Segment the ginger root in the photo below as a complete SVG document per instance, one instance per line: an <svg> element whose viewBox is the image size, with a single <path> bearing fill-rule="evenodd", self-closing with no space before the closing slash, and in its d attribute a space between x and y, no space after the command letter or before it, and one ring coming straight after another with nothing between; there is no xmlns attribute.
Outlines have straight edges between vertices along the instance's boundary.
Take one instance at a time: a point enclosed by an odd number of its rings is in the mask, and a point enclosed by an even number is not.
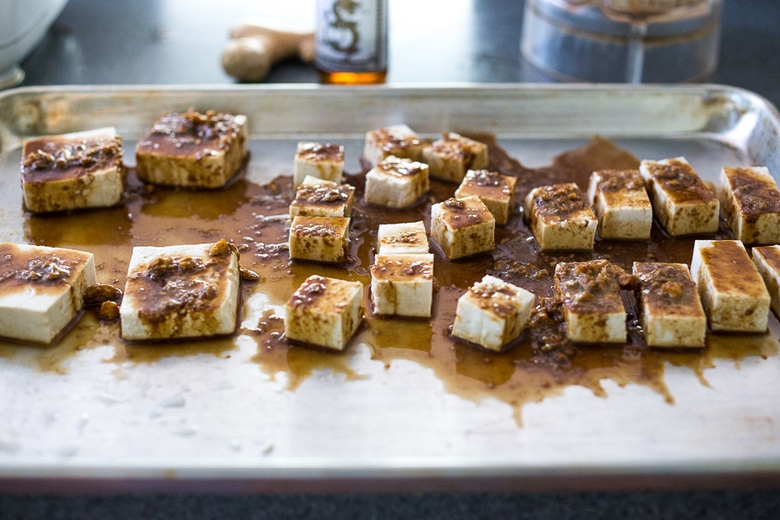
<svg viewBox="0 0 780 520"><path fill-rule="evenodd" d="M266 78L272 66L282 60L296 58L308 63L314 61L314 32L299 32L276 26L264 20L252 18L233 28L230 34L230 39L225 46L221 59L222 65L227 74L241 81L248 82L259 82Z"/></svg>

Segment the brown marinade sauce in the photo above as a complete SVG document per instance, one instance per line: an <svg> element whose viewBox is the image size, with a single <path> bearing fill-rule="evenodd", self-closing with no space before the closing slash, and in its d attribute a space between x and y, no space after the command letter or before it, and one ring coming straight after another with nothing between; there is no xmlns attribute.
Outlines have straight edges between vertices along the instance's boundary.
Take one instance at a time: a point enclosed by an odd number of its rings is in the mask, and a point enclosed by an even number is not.
<svg viewBox="0 0 780 520"><path fill-rule="evenodd" d="M348 201L350 197L350 187L343 185L334 186L326 184L320 184L316 185L302 185L297 188L296 198L293 202L301 205L310 204L338 206Z"/></svg>
<svg viewBox="0 0 780 520"><path fill-rule="evenodd" d="M580 213L589 207L580 188L571 183L565 183L543 186L536 192L532 202L534 213L541 218L553 218L563 220L573 215Z"/></svg>
<svg viewBox="0 0 780 520"><path fill-rule="evenodd" d="M712 192L690 166L680 161L672 160L667 164L656 164L651 167L652 182L659 184L673 202L679 203L712 201L715 197Z"/></svg>
<svg viewBox="0 0 780 520"><path fill-rule="evenodd" d="M299 158L303 160L314 161L322 161L324 160L339 161L343 160L344 153L342 145L327 143L323 144L317 143L308 143L299 147L297 153Z"/></svg>
<svg viewBox="0 0 780 520"><path fill-rule="evenodd" d="M33 139L25 142L21 167L22 177L25 182L32 183L79 177L101 169L110 167L120 163L123 157L121 137L117 137L110 139L87 139L79 141L58 136Z"/></svg>
<svg viewBox="0 0 780 520"><path fill-rule="evenodd" d="M748 170L740 168L732 168L729 178L729 182L736 197L740 201L742 213L754 217L754 221L760 215L768 213L780 213L780 191L775 187L755 178Z"/></svg>
<svg viewBox="0 0 780 520"><path fill-rule="evenodd" d="M465 185L472 186L478 189L480 194L486 197L491 198L499 199L511 194L510 186L505 177L493 171L484 169L473 171L472 175L467 175Z"/></svg>
<svg viewBox="0 0 780 520"><path fill-rule="evenodd" d="M618 192L626 190L631 191L645 190L644 181L638 170L601 170L602 178L598 185L598 189L603 192L610 193Z"/></svg>
<svg viewBox="0 0 780 520"><path fill-rule="evenodd" d="M663 308L665 313L673 313L678 316L690 314L693 309L699 309L696 303L698 299L696 286L688 270L678 264L665 264L653 262L642 262L637 265L637 274L641 288L641 297L650 308L658 309Z"/></svg>
<svg viewBox="0 0 780 520"><path fill-rule="evenodd" d="M73 282L75 269L84 261L83 255L79 254L70 255L66 250L54 255L43 255L20 250L14 244L2 243L0 247L0 293L8 294L12 292L21 291L28 285L33 284L40 290L46 287L58 287Z"/></svg>
<svg viewBox="0 0 780 520"><path fill-rule="evenodd" d="M573 312L590 314L601 313L622 312L623 306L620 296L620 268L612 265L606 260L595 260L586 262L566 262L558 264L555 271L556 287L559 291L564 304Z"/></svg>
<svg viewBox="0 0 780 520"><path fill-rule="evenodd" d="M205 113L190 110L185 113L169 113L164 115L155 123L147 134L137 145L137 152L173 155L192 155L198 157L207 149L227 150L240 133L240 127L234 115L209 111Z"/></svg>
<svg viewBox="0 0 780 520"><path fill-rule="evenodd" d="M458 261L447 261L432 248L435 255L432 319L402 319L369 315L344 352L336 353L289 344L284 340L282 319L268 312L240 333L255 338L258 348L253 360L269 375L286 372L291 390L321 368L344 374L347 381L362 378L349 365L357 343L368 344L373 359L391 370L396 359L409 360L427 368L442 381L446 390L467 399L495 398L512 406L519 423L522 405L561 393L567 386L578 385L589 389L597 396L607 396L601 381L610 380L621 386L633 384L649 387L668 403L675 401L663 379L666 365L685 367L705 385L704 374L720 358L736 363L747 356L776 356L778 342L768 334L734 336L709 334L707 348L682 351L650 349L643 343L635 299L630 291L622 291L627 310L628 342L623 345L573 345L567 341L560 303L553 298L553 275L556 263L605 259L629 272L634 261L690 262L694 238L669 236L655 224L649 241L597 241L592 252L540 252L521 214L515 210L506 226L497 226L494 251ZM155 243L180 244L216 241L223 237L236 244L241 254L241 267L257 272L262 282L242 285L244 302L255 291L262 291L275 304L283 305L310 274L371 283L369 271L375 255L378 224L423 221L430 230L430 205L452 198L457 185L432 179L430 193L412 208L397 210L367 204L363 199L365 172L348 173L346 181L356 187L348 260L340 266L290 261L287 249L289 222L275 216L287 215L294 192L290 176L281 176L263 186L238 178L217 193L145 186L129 171L130 195L124 207L69 214L67 218L28 214L25 225L26 239L32 243L83 248L94 252L99 265L98 281L123 287L132 246ZM499 354L455 340L450 334L458 298L487 273L535 293L538 301L528 328ZM530 169L506 153L491 135L469 135L489 145L489 170L516 177L515 200L521 201L532 188L548 184L574 182L584 191L592 171L599 169L637 169L640 162L632 155L600 137L556 157L550 166ZM102 324L76 346L115 344L115 361L153 362L162 357L213 351L215 355L229 355L231 346L224 338L184 344L156 343L140 347L117 341L118 324ZM726 226L710 238L734 238Z"/></svg>
<svg viewBox="0 0 780 520"><path fill-rule="evenodd" d="M172 312L202 311L216 305L214 301L218 294L218 288L215 282L222 279L230 257L215 257L206 264L200 258L181 256L161 256L151 261L144 271L137 273L133 276L133 283L126 296L131 296L138 301L140 309L139 316L150 323L158 323L168 318Z"/></svg>

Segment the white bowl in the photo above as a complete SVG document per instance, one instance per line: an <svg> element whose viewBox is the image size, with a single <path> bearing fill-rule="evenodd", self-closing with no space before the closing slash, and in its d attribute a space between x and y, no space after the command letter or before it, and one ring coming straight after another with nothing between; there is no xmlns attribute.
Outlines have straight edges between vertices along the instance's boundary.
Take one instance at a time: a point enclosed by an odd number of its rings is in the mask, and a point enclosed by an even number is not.
<svg viewBox="0 0 780 520"><path fill-rule="evenodd" d="M48 28L60 13L66 4L68 0L1 0L0 5L0 89L10 87L22 81L24 74L18 64L31 52L44 36Z"/></svg>

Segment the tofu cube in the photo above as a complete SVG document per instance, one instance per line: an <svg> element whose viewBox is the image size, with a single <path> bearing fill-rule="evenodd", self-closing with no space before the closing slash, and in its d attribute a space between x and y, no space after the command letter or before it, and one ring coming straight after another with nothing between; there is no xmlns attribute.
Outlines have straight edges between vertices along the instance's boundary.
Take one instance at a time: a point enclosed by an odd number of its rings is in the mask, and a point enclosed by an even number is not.
<svg viewBox="0 0 780 520"><path fill-rule="evenodd" d="M413 317L430 317L433 291L433 278L434 258L433 254L401 254L377 255L373 264L370 269L371 275L371 290L374 313L378 315L391 315Z"/></svg>
<svg viewBox="0 0 780 520"><path fill-rule="evenodd" d="M725 216L729 223L736 238L746 244L773 244L780 243L780 193L776 182L766 167L731 168L723 167L720 173L717 194Z"/></svg>
<svg viewBox="0 0 780 520"><path fill-rule="evenodd" d="M525 201L525 216L541 250L593 250L598 221L578 186L574 182L541 186L533 189L528 194Z"/></svg>
<svg viewBox="0 0 780 520"><path fill-rule="evenodd" d="M679 157L657 161L643 160L640 165L640 172L646 182L655 215L661 225L672 236L712 233L718 232L720 205L717 198L684 157Z"/></svg>
<svg viewBox="0 0 780 520"><path fill-rule="evenodd" d="M230 334L235 331L238 309L240 279L238 253L236 249L223 240L216 243L191 244L160 247L142 246L133 248L124 294L120 307L121 337L127 340L143 340L206 337Z"/></svg>
<svg viewBox="0 0 780 520"><path fill-rule="evenodd" d="M486 144L467 138L452 132L444 133L440 139L422 149L422 161L430 165L430 176L444 180L459 183L464 179L467 171L471 169L476 170L487 168L488 164L488 149Z"/></svg>
<svg viewBox="0 0 780 520"><path fill-rule="evenodd" d="M307 177L310 181L304 182L297 187L295 197L291 203L289 209L291 218L297 216L320 217L351 217L355 188L347 184L338 184L334 182L322 180L318 182L312 181L313 177Z"/></svg>
<svg viewBox="0 0 780 520"><path fill-rule="evenodd" d="M687 265L678 263L644 262L633 262L633 273L639 282L640 317L647 345L651 347L705 347L707 321L696 286Z"/></svg>
<svg viewBox="0 0 780 520"><path fill-rule="evenodd" d="M406 208L414 204L424 194L430 189L428 172L429 168L427 164L393 156L389 156L381 161L366 174L365 190L364 197L367 202L392 208Z"/></svg>
<svg viewBox="0 0 780 520"><path fill-rule="evenodd" d="M392 224L382 224L378 226L377 241L377 255L402 254L424 254L429 252L429 244L423 220L415 222Z"/></svg>
<svg viewBox="0 0 780 520"><path fill-rule="evenodd" d="M742 243L736 240L695 240L691 265L691 273L697 285L704 309L708 317L709 326L713 331L764 332L767 328L769 310L771 299L763 280Z"/></svg>
<svg viewBox="0 0 780 520"><path fill-rule="evenodd" d="M529 320L535 301L535 295L529 291L487 274L458 299L455 318L452 330L452 335L479 345L489 350L498 351L519 336Z"/></svg>
<svg viewBox="0 0 780 520"><path fill-rule="evenodd" d="M441 203L435 204L431 207L431 237L439 246L446 257L451 260L469 256L493 250L495 241L495 219L488 209L477 196L472 196L461 199L451 198Z"/></svg>
<svg viewBox="0 0 780 520"><path fill-rule="evenodd" d="M363 307L362 303L363 287L360 282L352 282L314 275L306 279L302 285L298 288L285 305L285 334L287 339L336 350L343 350L362 322L363 316Z"/></svg>
<svg viewBox="0 0 780 520"><path fill-rule="evenodd" d="M514 204L514 194L517 178L512 176L506 176L490 170L482 169L478 170L469 170L455 193L455 198L463 198L469 196L477 196L488 208L493 215L497 224L502 225L507 224Z"/></svg>
<svg viewBox="0 0 780 520"><path fill-rule="evenodd" d="M424 144L421 138L408 126L404 124L399 124L373 130L366 133L363 155L363 159L371 169L384 159L390 156L401 158L406 158L416 161L421 160L421 154Z"/></svg>
<svg viewBox="0 0 780 520"><path fill-rule="evenodd" d="M349 232L350 218L340 217L311 217L297 216L292 219L289 237L289 251L291 259L316 261L327 263L341 263L347 259L349 250Z"/></svg>
<svg viewBox="0 0 780 520"><path fill-rule="evenodd" d="M309 142L298 142L294 164L294 188L300 186L306 177L310 176L340 184L342 180L344 161L344 146L336 144Z"/></svg>
<svg viewBox="0 0 780 520"><path fill-rule="evenodd" d="M247 116L208 111L204 114L191 110L182 114L172 112L162 116L136 145L137 176L144 182L155 184L193 188L219 188L224 186L241 168L247 157Z"/></svg>
<svg viewBox="0 0 780 520"><path fill-rule="evenodd" d="M554 287L557 298L563 303L564 315L569 339L573 342L590 343L624 343L627 337L626 314L620 292L620 269L603 259L584 262L572 262L558 263L555 268L554 279Z"/></svg>
<svg viewBox="0 0 780 520"><path fill-rule="evenodd" d="M125 186L125 167L123 161L122 141L113 127L30 139L24 142L21 166L22 188L25 207L32 212L39 213L112 206L121 202Z"/></svg>
<svg viewBox="0 0 780 520"><path fill-rule="evenodd" d="M759 273L762 277L764 281L771 298L771 307L777 316L780 316L780 245L772 245L770 246L761 246L752 248L752 259Z"/></svg>
<svg viewBox="0 0 780 520"><path fill-rule="evenodd" d="M587 198L598 220L598 235L603 239L650 240L653 217L652 206L646 190L644 179L637 170L600 170L592 173L590 178Z"/></svg>
<svg viewBox="0 0 780 520"><path fill-rule="evenodd" d="M0 336L16 340L47 344L52 343L76 317L82 308L86 289L96 283L96 272L93 254L69 249L6 243L0 243Z"/></svg>

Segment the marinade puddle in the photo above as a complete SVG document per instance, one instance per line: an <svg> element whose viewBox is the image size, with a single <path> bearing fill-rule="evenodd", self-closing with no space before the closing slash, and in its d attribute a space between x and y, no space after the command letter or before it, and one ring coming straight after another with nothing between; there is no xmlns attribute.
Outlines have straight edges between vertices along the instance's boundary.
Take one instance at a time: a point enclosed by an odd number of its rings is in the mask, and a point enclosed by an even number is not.
<svg viewBox="0 0 780 520"><path fill-rule="evenodd" d="M271 379L284 372L291 392L319 369L343 375L344 384L367 377L350 368L357 344L368 344L372 358L391 370L395 360L409 360L432 370L450 392L475 402L490 397L512 405L519 424L524 403L541 401L575 384L589 389L597 396L607 396L601 382L608 379L621 386L634 384L649 387L668 403L675 402L663 379L666 365L683 367L706 386L705 371L721 361L738 365L744 358L765 357L778 355L778 342L769 334L750 336L709 335L707 349L688 351L664 351L646 348L635 328L636 310L628 297L629 342L624 345L569 345L554 322L541 322L499 354L454 340L449 333L458 296L486 274L493 274L545 298L552 297L552 273L556 262L606 258L629 271L635 259L690 263L694 238L671 238L654 227L652 241L626 242L597 240L594 252L541 254L520 214L514 214L507 225L497 227L494 252L459 261L446 261L433 246L435 282L432 319L377 318L370 314L345 352L337 353L288 344L283 338L283 322L269 310L237 333L255 339L258 349L252 358ZM259 273L261 282L242 284L245 303L257 292L263 292L272 304L281 305L307 276L314 274L361 281L367 288L378 224L424 220L430 230L430 205L452 196L457 185L431 180L431 191L425 200L409 210L393 210L367 205L362 198L364 174L347 175L347 181L357 187L351 232L351 259L344 266L289 261L286 249L288 223L284 218L293 195L290 177L282 176L263 186L239 178L219 191L197 191L144 187L130 170L127 203L117 208L63 215L26 217L25 237L31 243L88 250L96 255L99 281L123 288L132 246L201 243L225 238L240 246L242 267ZM88 312L59 345L39 348L38 362L40 370L63 371L63 362L85 348L108 344L115 345L111 363L136 362L152 363L164 357L209 354L227 358L236 347L236 337L181 343L130 344L118 339L118 324L100 324ZM544 183L575 182L584 190L591 170L602 168L637 168L638 159L605 139L595 138L580 148L561 153L550 166L530 170L505 153L490 135L471 136L490 144L490 169L517 177L516 202L522 201L529 189ZM13 358L16 345L0 343L0 357ZM723 226L715 238L733 238Z"/></svg>

